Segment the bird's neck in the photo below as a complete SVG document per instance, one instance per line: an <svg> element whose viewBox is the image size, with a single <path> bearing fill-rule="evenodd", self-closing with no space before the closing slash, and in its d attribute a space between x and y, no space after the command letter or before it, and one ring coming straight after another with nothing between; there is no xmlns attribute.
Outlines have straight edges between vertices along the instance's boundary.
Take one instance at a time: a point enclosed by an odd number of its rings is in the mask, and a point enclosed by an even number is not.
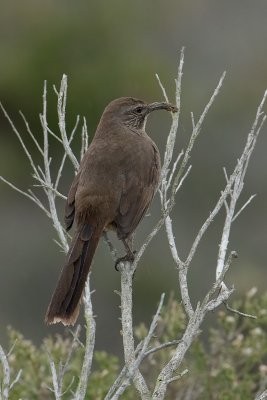
<svg viewBox="0 0 267 400"><path fill-rule="evenodd" d="M140 136L147 136L146 132L145 131L145 122L141 129L134 126L129 123L125 123L125 122L112 117L108 118L104 118L102 117L100 121L96 130L95 137L97 138L105 136L114 136L131 134L132 135L134 134Z"/></svg>

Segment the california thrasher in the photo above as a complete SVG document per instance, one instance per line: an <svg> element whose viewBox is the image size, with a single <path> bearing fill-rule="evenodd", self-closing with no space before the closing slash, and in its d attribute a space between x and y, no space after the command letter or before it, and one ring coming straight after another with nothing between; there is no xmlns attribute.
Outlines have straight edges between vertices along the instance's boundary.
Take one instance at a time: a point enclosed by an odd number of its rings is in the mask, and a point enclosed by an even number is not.
<svg viewBox="0 0 267 400"><path fill-rule="evenodd" d="M145 131L146 120L151 111L163 109L172 112L177 112L176 107L166 103L154 103L148 104L140 100L129 97L122 97L111 102L105 109L101 118L94 137L81 162L80 168L74 179L68 194L65 210L65 223L67 231L71 228L75 219L76 229L68 253L66 262L63 268L46 314L45 321L49 324L61 322L65 325L73 325L76 321L79 311L79 304L94 254L103 231L107 229L115 230L119 239L123 241L128 254L123 259L133 260L133 254L129 245L129 240L145 213L151 202L157 188L160 176L160 155L157 147Z"/></svg>

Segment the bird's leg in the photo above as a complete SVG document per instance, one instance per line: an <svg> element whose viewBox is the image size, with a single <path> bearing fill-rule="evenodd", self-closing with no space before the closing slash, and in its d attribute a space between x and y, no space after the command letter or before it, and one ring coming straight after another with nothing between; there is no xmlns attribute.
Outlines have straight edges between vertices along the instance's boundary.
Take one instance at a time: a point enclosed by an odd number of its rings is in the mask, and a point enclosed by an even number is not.
<svg viewBox="0 0 267 400"><path fill-rule="evenodd" d="M119 263L124 261L133 262L134 260L135 254L136 252L132 250L133 246L133 236L130 236L132 237L126 239L122 239L122 242L125 248L127 254L124 256L117 259L115 263L115 268L118 272L118 267Z"/></svg>

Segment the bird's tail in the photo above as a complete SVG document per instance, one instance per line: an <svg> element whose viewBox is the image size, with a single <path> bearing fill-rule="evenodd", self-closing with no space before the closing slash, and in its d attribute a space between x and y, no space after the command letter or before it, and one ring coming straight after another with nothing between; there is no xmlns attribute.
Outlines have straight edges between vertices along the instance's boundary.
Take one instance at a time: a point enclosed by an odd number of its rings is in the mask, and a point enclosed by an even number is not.
<svg viewBox="0 0 267 400"><path fill-rule="evenodd" d="M95 252L103 230L103 227L93 227L89 224L84 224L81 229L78 229L73 238L67 257L67 261L62 270L45 317L45 323L50 324L61 322L65 325L72 325L75 323L79 313L79 307L82 294L92 261Z"/></svg>

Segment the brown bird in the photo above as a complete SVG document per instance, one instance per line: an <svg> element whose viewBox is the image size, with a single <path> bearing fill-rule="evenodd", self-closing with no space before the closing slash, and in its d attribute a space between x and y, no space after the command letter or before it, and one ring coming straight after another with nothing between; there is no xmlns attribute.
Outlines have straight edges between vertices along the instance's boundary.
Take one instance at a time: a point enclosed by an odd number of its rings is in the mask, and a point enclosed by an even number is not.
<svg viewBox="0 0 267 400"><path fill-rule="evenodd" d="M152 111L163 109L173 112L177 111L176 107L166 103L154 103L148 104L140 100L129 97L124 97L112 101L105 109L101 118L94 137L81 162L80 168L74 179L68 194L65 210L65 219L66 229L70 230L75 220L76 230L71 243L65 264L63 268L46 314L45 321L49 324L61 322L65 325L73 325L76 321L79 311L79 304L94 254L103 231L110 229L115 230L119 239L123 240L127 253L124 259L133 260L134 257L129 244L131 236L144 216L152 200L158 185L160 174L160 155L157 147L145 131L147 117Z"/></svg>

